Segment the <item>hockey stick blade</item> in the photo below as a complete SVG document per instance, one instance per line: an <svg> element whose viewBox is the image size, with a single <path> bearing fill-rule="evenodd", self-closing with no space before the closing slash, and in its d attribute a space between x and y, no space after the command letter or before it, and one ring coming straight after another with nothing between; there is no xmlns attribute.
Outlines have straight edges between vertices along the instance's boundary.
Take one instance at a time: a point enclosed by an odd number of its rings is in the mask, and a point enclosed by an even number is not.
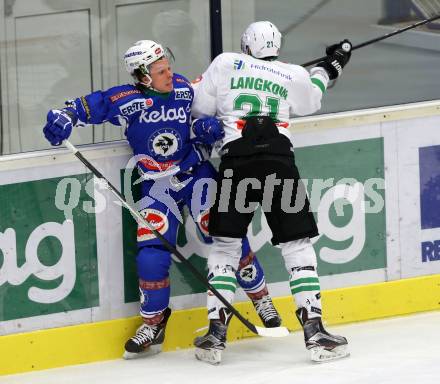
<svg viewBox="0 0 440 384"><path fill-rule="evenodd" d="M284 337L288 335L289 335L289 330L285 327L264 328L264 327L255 326L258 335L264 337L275 337L273 338L280 337Z"/></svg>
<svg viewBox="0 0 440 384"><path fill-rule="evenodd" d="M189 261L148 221L125 200L125 198L118 189L113 186L108 179L85 158L74 145L67 140L64 140L64 144L97 178L104 182L108 190L112 192L118 199L124 207L128 209L137 222L142 224L148 228L161 242L164 247L170 252L174 254L191 272L195 278L196 278L218 298L231 312L234 315L252 332L260 336L275 337L280 337L287 336L289 333L286 327L268 328L264 328L256 326L243 317L240 312L231 305L209 282L206 277L202 275L194 265Z"/></svg>

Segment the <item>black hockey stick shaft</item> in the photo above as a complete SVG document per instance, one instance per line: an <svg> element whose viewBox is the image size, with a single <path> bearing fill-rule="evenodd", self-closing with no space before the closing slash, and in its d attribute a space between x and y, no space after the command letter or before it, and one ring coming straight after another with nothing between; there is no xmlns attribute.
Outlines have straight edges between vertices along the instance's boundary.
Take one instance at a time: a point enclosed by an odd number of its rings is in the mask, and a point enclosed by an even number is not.
<svg viewBox="0 0 440 384"><path fill-rule="evenodd" d="M113 192L118 199L131 213L135 218L149 229L162 243L165 248L172 253L191 271L193 275L215 295L239 320L252 332L258 335L258 331L255 325L250 322L239 313L209 282L208 279L197 270L190 261L189 261L160 233L136 210L127 203L124 196L103 176L101 172L94 167L79 151L76 147L67 140L63 142L83 164L98 178L104 181L111 192Z"/></svg>
<svg viewBox="0 0 440 384"><path fill-rule="evenodd" d="M415 28L433 21L440 19L440 14L435 15L430 18L420 21L416 23L400 29L394 31L379 37L369 40L357 45L354 45L351 50L352 51L359 49L377 42L391 37L404 32ZM317 59L308 62L301 65L301 66L306 67L317 63L326 59L326 55Z"/></svg>

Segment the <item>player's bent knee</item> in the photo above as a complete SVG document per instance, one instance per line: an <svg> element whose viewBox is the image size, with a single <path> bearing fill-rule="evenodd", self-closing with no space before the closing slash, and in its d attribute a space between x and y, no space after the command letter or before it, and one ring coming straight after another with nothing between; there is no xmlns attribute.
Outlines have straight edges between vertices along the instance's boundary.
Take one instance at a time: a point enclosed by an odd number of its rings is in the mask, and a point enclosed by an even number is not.
<svg viewBox="0 0 440 384"><path fill-rule="evenodd" d="M232 266L234 270L238 269L239 262L242 252L241 253L242 243L242 238L213 237L213 249L210 253L208 259L208 268L211 269L218 265L228 265Z"/></svg>
<svg viewBox="0 0 440 384"><path fill-rule="evenodd" d="M302 239L280 244L281 252L285 262L286 269L289 271L296 267L307 266L316 266L317 263L316 258L316 254L314 250L313 246L309 238Z"/></svg>

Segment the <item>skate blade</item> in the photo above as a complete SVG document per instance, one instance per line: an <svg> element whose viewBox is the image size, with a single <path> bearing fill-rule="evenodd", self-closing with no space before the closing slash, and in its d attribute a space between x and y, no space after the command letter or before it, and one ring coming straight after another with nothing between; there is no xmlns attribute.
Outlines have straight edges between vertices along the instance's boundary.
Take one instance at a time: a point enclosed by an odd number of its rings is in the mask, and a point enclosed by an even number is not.
<svg viewBox="0 0 440 384"><path fill-rule="evenodd" d="M325 347L315 347L310 349L311 356L311 360L316 363L320 363L327 362L347 357L350 355L347 349L347 345L343 345L336 347L330 351L323 348Z"/></svg>
<svg viewBox="0 0 440 384"><path fill-rule="evenodd" d="M195 355L198 360L206 362L213 365L217 365L221 363L221 359L222 351L223 350L213 349L208 350L199 348L195 348Z"/></svg>
<svg viewBox="0 0 440 384"><path fill-rule="evenodd" d="M142 352L136 353L125 351L124 352L123 357L125 360L129 360L147 357L155 355L161 352L162 350L162 344L158 344L160 345L153 345L148 348Z"/></svg>

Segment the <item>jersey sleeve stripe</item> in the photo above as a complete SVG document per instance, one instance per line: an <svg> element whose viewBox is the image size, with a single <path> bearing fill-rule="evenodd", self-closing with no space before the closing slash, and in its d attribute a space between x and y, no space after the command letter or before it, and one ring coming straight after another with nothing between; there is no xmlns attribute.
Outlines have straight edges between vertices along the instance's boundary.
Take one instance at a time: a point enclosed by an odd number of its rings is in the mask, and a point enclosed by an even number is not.
<svg viewBox="0 0 440 384"><path fill-rule="evenodd" d="M312 77L311 80L312 83L318 87L321 91L323 94L326 90L326 88L323 82L320 80L314 77Z"/></svg>

